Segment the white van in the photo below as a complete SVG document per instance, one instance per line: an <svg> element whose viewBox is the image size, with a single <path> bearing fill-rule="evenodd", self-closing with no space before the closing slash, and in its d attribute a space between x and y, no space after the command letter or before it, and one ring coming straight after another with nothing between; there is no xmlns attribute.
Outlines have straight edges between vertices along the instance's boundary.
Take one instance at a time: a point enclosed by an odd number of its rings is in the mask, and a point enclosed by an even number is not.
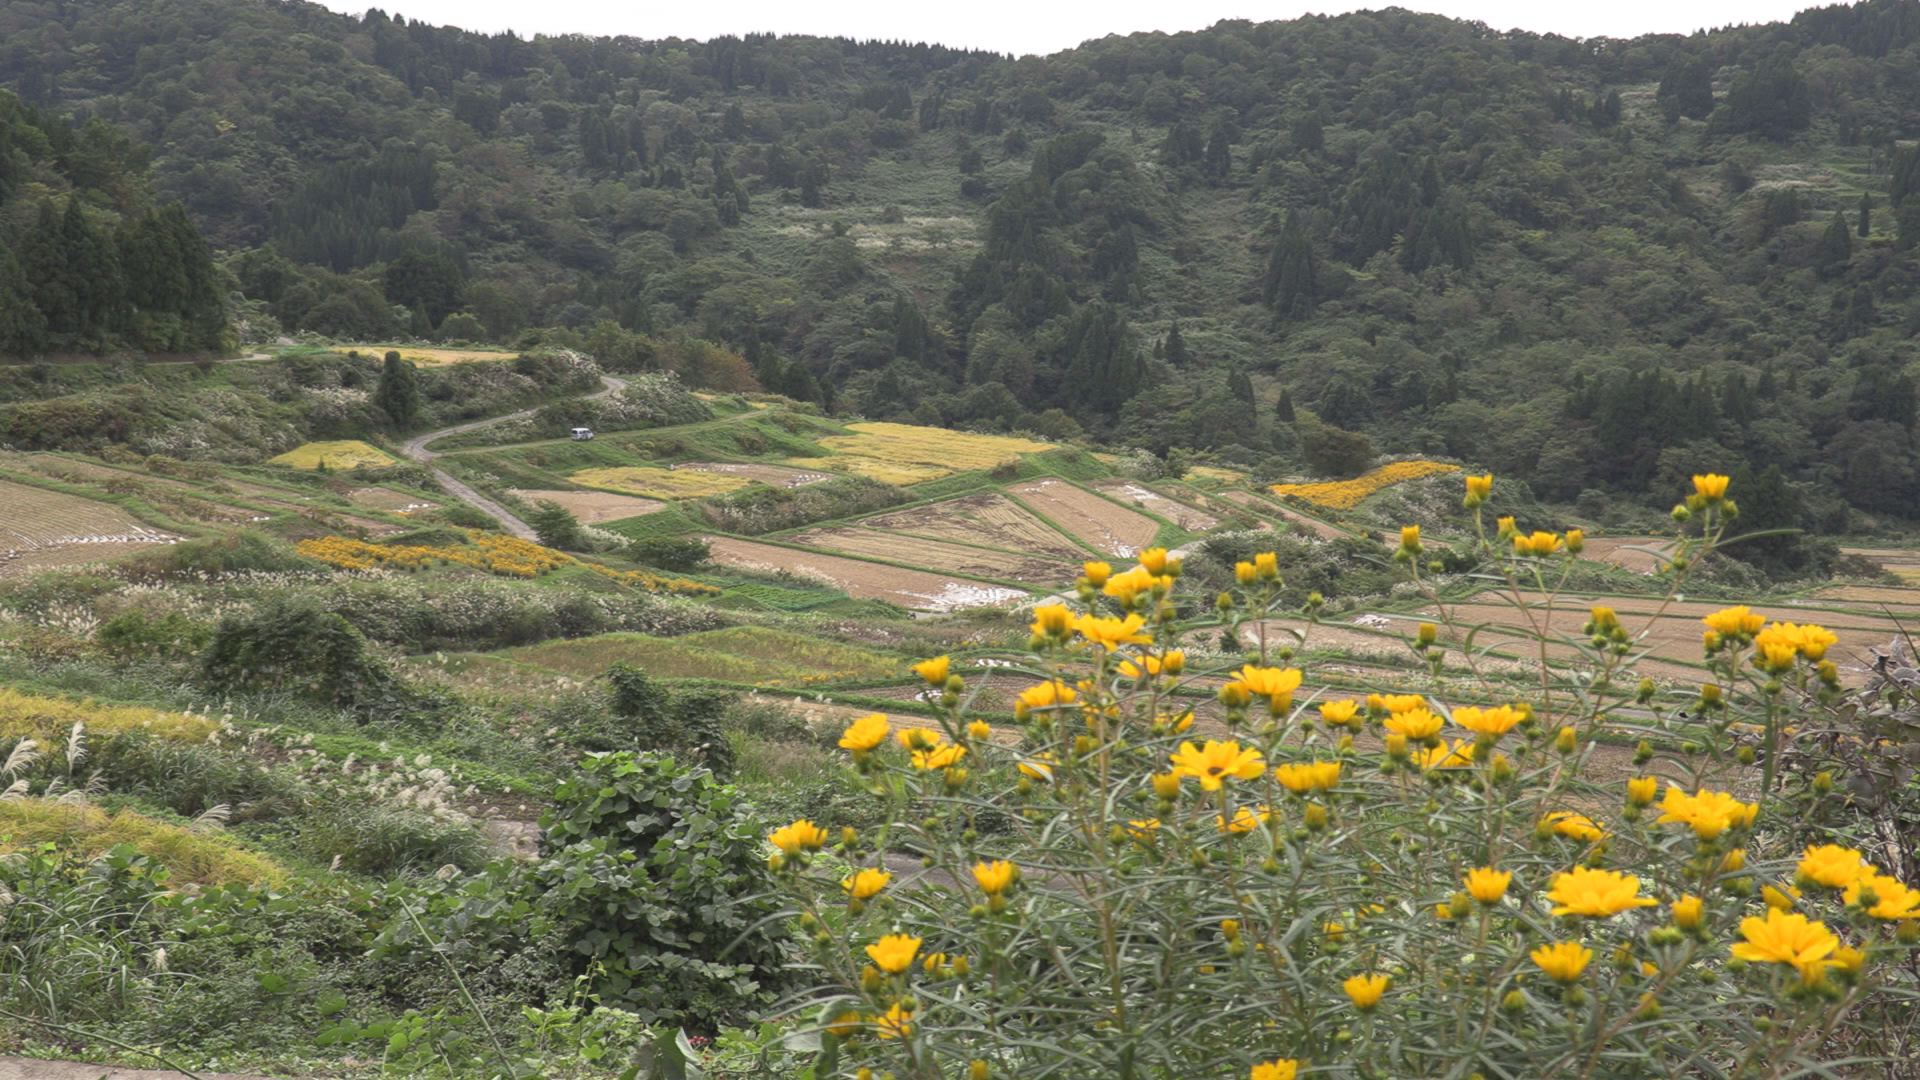
<svg viewBox="0 0 1920 1080"><path fill-rule="evenodd" d="M591 441L594 437L594 433L592 429L587 427L572 427L570 436L573 441Z"/></svg>

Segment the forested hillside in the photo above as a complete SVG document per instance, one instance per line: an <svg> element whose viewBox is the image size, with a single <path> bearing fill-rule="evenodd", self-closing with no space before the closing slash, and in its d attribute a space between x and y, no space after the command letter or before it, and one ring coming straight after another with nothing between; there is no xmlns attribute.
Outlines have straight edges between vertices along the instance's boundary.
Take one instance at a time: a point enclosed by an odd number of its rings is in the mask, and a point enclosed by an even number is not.
<svg viewBox="0 0 1920 1080"><path fill-rule="evenodd" d="M1880 0L1712 34L1575 42L1397 11L1103 39L1051 57L1017 59L917 45L760 36L704 42L490 36L268 0L8 0L0 5L0 79L29 103L147 143L160 198L178 199L222 255L248 326L366 340L403 335L514 343L532 334L640 362L665 338L702 338L741 353L766 387L874 418L1102 435L1119 430L1158 453L1196 449L1261 471L1355 472L1375 451L1450 454L1529 481L1546 498L1671 492L1689 469L1752 473L1750 520L1837 526L1845 506L1904 516L1920 490L1914 435L1920 251L1920 2ZM46 202L15 197L6 210L17 228Z"/></svg>

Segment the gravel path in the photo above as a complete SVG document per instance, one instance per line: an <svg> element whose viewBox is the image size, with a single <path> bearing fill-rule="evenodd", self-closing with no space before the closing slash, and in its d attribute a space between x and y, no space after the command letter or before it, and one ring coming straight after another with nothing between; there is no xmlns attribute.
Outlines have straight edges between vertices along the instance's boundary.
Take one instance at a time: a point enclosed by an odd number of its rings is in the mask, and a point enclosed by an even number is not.
<svg viewBox="0 0 1920 1080"><path fill-rule="evenodd" d="M181 1080L184 1074L175 1071L132 1068L74 1062L9 1057L0 1057L0 1080ZM195 1072L202 1080L270 1080L257 1074L242 1074Z"/></svg>
<svg viewBox="0 0 1920 1080"><path fill-rule="evenodd" d="M464 423L413 437L402 444L401 453L409 459L428 466L436 482L451 495L499 522L508 533L523 540L536 541L538 536L529 525L499 503L487 497L445 471L431 465L438 455L428 448L430 444L442 439L507 422L532 416L539 410L535 408ZM603 389L582 400L603 398L625 388L627 380L602 374ZM6 1080L5 1074L0 1074L0 1080Z"/></svg>

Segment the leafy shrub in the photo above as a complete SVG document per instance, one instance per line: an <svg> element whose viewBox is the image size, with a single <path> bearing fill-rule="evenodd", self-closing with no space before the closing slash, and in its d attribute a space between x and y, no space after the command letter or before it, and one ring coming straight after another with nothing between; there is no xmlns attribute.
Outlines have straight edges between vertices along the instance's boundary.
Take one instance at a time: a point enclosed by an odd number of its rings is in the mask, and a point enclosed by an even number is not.
<svg viewBox="0 0 1920 1080"><path fill-rule="evenodd" d="M541 544L551 548L573 551L583 550L587 545L579 523L573 514L553 501L541 500L527 517L527 522L534 530Z"/></svg>
<svg viewBox="0 0 1920 1080"><path fill-rule="evenodd" d="M898 488L859 476L841 476L796 488L750 487L705 501L700 511L712 525L725 531L754 535L783 530L819 521L868 513L907 501L910 497Z"/></svg>
<svg viewBox="0 0 1920 1080"><path fill-rule="evenodd" d="M103 623L96 632L95 639L103 650L120 659L173 658L195 654L210 639L210 628L178 611L155 615L135 608L121 613Z"/></svg>
<svg viewBox="0 0 1920 1080"><path fill-rule="evenodd" d="M604 730L581 733L575 740L590 748L605 750L626 748L671 753L685 761L698 763L723 779L730 775L734 763L732 746L725 736L722 720L733 695L705 690L668 691L638 667L620 662L609 669L611 724Z"/></svg>
<svg viewBox="0 0 1920 1080"><path fill-rule="evenodd" d="M709 542L699 537L654 536L637 539L627 545L626 554L629 559L642 564L666 570L683 571L691 570L706 563L711 554Z"/></svg>
<svg viewBox="0 0 1920 1080"><path fill-rule="evenodd" d="M220 691L283 691L363 712L400 703L407 697L389 669L373 654L365 637L352 624L310 599L294 598L277 601L256 612L222 618L202 659L202 677L208 685Z"/></svg>
<svg viewBox="0 0 1920 1080"><path fill-rule="evenodd" d="M345 581L292 594L310 599L343 618L370 638L418 652L445 648L481 651L624 630L671 636L718 627L722 620L712 609L675 598L636 592L592 592L576 589L531 589L493 580L431 581L397 579Z"/></svg>

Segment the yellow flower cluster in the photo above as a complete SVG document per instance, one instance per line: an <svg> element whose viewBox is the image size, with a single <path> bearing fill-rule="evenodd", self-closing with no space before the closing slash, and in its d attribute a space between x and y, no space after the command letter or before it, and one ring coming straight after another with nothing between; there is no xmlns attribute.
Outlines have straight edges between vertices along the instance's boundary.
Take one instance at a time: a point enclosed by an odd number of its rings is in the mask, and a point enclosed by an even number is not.
<svg viewBox="0 0 1920 1080"><path fill-rule="evenodd" d="M1368 497L1389 486L1432 475L1460 471L1460 466L1425 460L1411 460L1389 463L1349 480L1328 482L1273 485L1271 489L1276 495L1297 497L1318 506L1336 510L1351 509Z"/></svg>
<svg viewBox="0 0 1920 1080"><path fill-rule="evenodd" d="M609 579L648 591L688 594L709 594L719 592L715 587L684 579L668 578L640 570L620 570L595 563L529 541L481 530L467 530L469 546L449 547L377 544L340 536L303 540L296 545L297 553L345 570L367 570L384 567L415 571L438 564L462 565L507 577L532 578L562 567L580 566Z"/></svg>

